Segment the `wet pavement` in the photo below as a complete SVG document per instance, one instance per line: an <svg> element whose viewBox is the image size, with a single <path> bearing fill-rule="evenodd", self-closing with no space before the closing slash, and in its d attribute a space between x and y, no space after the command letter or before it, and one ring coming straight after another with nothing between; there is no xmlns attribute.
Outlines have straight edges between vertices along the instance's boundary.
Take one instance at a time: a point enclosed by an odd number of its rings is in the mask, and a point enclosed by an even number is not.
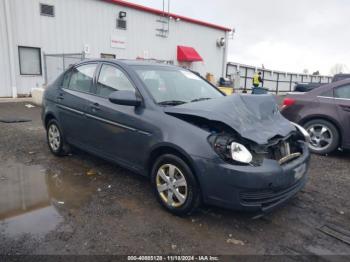
<svg viewBox="0 0 350 262"><path fill-rule="evenodd" d="M0 118L8 116L30 119L32 122L18 123L0 123L0 254L178 254L279 254L298 255L350 254L350 245L341 240L326 234L320 230L325 224L350 231L350 205L349 200L350 178L350 152L338 152L330 156L313 156L309 173L310 179L305 189L284 207L269 215L260 219L254 220L247 214L206 206L190 217L182 218L176 217L163 210L158 204L152 194L148 180L98 158L75 149L71 155L60 158L55 157L49 152L40 118L40 108L27 108L24 103L2 103L0 107Z"/></svg>

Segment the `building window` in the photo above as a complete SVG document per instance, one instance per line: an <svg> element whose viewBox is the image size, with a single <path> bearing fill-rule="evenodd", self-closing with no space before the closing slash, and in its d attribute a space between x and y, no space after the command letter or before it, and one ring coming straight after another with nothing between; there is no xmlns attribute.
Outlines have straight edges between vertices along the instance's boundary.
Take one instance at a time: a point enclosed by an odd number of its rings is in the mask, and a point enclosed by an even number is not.
<svg viewBox="0 0 350 262"><path fill-rule="evenodd" d="M41 4L40 5L40 14L43 16L49 16L53 17L55 16L54 7L53 5Z"/></svg>
<svg viewBox="0 0 350 262"><path fill-rule="evenodd" d="M116 59L116 55L114 54L101 53L101 58L108 59Z"/></svg>
<svg viewBox="0 0 350 262"><path fill-rule="evenodd" d="M117 29L121 29L126 30L127 28L127 24L126 20L122 19L117 19Z"/></svg>
<svg viewBox="0 0 350 262"><path fill-rule="evenodd" d="M41 53L41 48L29 47L19 46L19 58L20 74L23 75L42 75Z"/></svg>

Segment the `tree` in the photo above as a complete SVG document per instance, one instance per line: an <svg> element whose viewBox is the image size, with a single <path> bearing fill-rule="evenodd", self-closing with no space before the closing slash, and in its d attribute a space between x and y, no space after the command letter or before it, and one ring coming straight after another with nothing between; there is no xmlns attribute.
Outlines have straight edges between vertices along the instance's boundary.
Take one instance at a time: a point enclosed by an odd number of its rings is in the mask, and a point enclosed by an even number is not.
<svg viewBox="0 0 350 262"><path fill-rule="evenodd" d="M303 72L303 74L308 74L309 72L309 70L308 69L304 69Z"/></svg>
<svg viewBox="0 0 350 262"><path fill-rule="evenodd" d="M348 73L349 71L348 67L344 64L339 63L332 66L330 71L331 75L333 75L343 73Z"/></svg>

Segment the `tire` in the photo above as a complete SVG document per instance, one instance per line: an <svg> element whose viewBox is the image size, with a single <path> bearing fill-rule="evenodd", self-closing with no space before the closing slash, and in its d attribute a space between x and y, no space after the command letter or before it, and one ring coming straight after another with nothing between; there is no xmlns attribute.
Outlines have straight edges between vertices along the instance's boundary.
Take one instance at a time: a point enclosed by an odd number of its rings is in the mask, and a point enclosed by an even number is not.
<svg viewBox="0 0 350 262"><path fill-rule="evenodd" d="M311 139L309 147L311 152L318 154L328 154L334 151L338 148L340 138L338 129L330 122L326 120L320 119L314 119L304 124L304 128L307 130L310 135L310 139Z"/></svg>
<svg viewBox="0 0 350 262"><path fill-rule="evenodd" d="M46 130L47 137L47 141L50 151L56 156L64 156L68 154L69 152L69 146L65 143L64 139L63 134L57 120L53 119L52 119L48 122Z"/></svg>
<svg viewBox="0 0 350 262"><path fill-rule="evenodd" d="M158 202L168 211L176 215L181 216L189 215L199 207L201 201L200 194L200 189L197 181L190 167L180 158L171 154L166 154L159 157L155 162L152 169L151 178L153 189ZM174 169L173 179L171 173L171 169ZM161 170L165 173L160 176ZM165 174L168 180L164 179ZM179 196L183 196L180 199Z"/></svg>

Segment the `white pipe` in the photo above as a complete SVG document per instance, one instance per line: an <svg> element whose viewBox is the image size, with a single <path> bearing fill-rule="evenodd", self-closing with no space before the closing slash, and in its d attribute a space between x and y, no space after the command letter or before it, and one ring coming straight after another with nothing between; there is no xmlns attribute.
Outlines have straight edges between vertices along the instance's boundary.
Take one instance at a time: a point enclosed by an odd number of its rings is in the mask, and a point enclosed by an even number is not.
<svg viewBox="0 0 350 262"><path fill-rule="evenodd" d="M228 54L228 32L225 32L225 44L223 48L223 53L222 70L222 77L226 77L225 71L226 71L227 58Z"/></svg>
<svg viewBox="0 0 350 262"><path fill-rule="evenodd" d="M10 73L10 77L12 92L12 96L13 98L17 98L16 76L15 62L14 55L14 50L12 28L12 23L10 9L10 5L8 0L4 0L5 11L6 25L7 37L8 51L9 59Z"/></svg>

